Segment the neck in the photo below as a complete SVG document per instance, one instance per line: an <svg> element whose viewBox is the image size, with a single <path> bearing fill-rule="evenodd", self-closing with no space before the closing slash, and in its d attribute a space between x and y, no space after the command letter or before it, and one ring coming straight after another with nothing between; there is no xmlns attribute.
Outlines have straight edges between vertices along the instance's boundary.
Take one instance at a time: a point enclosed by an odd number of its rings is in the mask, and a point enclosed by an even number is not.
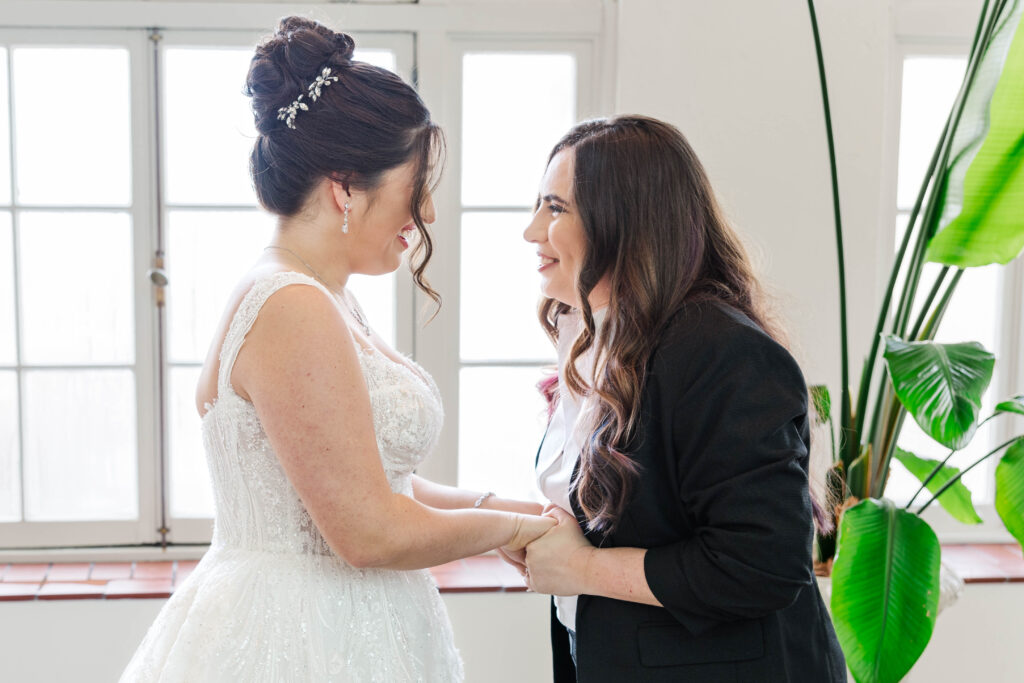
<svg viewBox="0 0 1024 683"><path fill-rule="evenodd" d="M318 226L293 220L282 220L268 246L279 258L283 258L320 280L328 287L340 291L344 289L351 272L345 253L331 240L325 237L326 231Z"/></svg>

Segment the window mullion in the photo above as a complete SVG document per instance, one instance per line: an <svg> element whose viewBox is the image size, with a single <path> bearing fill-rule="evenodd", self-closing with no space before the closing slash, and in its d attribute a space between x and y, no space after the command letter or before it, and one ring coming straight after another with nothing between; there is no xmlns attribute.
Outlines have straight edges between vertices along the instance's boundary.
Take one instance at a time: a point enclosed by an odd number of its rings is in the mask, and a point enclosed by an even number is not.
<svg viewBox="0 0 1024 683"><path fill-rule="evenodd" d="M24 421L25 416L23 359L21 333L22 324L20 282L19 235L20 214L17 206L16 185L16 165L17 144L14 93L13 50L8 42L6 64L8 93L9 175L11 210L13 287L12 292L14 299L16 401L18 408L17 432L18 436L18 464L20 521L24 523L26 510L25 497L25 454Z"/></svg>
<svg viewBox="0 0 1024 683"><path fill-rule="evenodd" d="M159 464L160 441L158 427L164 399L157 391L163 370L160 366L158 319L159 313L148 275L149 270L153 265L153 255L158 247L156 228L159 209L157 196L155 126L156 111L155 92L152 81L153 59L150 39L145 31L135 31L130 46L131 53L132 123L133 127L132 178L133 268L135 287L137 425L139 521L136 542L151 543L159 540L160 512L159 499L161 479Z"/></svg>

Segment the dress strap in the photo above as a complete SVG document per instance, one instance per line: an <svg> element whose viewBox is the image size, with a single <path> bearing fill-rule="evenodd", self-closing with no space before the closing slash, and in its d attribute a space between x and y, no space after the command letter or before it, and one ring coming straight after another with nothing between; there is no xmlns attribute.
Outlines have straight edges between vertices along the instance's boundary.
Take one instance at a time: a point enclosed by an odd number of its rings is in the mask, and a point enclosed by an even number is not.
<svg viewBox="0 0 1024 683"><path fill-rule="evenodd" d="M238 354L261 309L270 296L283 287L296 284L315 286L333 301L336 301L328 289L315 279L304 274L293 271L282 271L256 280L243 298L230 324L220 351L218 379L218 395L222 395L225 389L230 389L230 376Z"/></svg>

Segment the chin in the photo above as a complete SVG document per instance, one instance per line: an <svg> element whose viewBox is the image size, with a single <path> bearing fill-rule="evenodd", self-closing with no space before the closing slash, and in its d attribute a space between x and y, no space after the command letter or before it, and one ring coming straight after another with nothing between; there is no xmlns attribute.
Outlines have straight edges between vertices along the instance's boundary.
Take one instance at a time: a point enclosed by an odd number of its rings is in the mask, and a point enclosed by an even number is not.
<svg viewBox="0 0 1024 683"><path fill-rule="evenodd" d="M569 293L564 291L560 288L556 287L552 287L545 284L541 286L541 292L544 297L554 299L571 307L575 308L579 308L575 295L569 296Z"/></svg>

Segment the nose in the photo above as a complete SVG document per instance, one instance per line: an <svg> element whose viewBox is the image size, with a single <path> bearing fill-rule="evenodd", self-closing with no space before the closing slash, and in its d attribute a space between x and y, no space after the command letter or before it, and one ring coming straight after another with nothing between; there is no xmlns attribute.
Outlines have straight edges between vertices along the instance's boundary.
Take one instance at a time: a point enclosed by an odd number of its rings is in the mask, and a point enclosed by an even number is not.
<svg viewBox="0 0 1024 683"><path fill-rule="evenodd" d="M430 224L434 223L436 217L435 213L435 209L431 193L428 192L425 197L421 209L421 216L425 224Z"/></svg>
<svg viewBox="0 0 1024 683"><path fill-rule="evenodd" d="M530 243L537 243L542 241L546 238L547 230L541 223L540 217L542 212L536 211L532 217L530 222L525 229L523 235L524 239Z"/></svg>

